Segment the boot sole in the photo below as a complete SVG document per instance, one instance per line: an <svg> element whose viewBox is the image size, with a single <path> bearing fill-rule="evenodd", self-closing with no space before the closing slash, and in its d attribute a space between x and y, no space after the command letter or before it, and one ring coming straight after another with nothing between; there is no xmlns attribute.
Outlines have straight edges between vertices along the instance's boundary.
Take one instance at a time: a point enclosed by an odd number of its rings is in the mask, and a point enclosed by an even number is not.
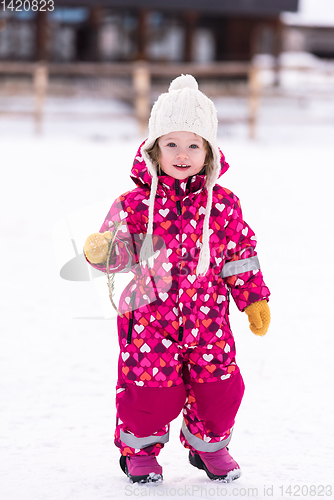
<svg viewBox="0 0 334 500"><path fill-rule="evenodd" d="M153 472L146 475L135 476L130 474L126 463L126 456L121 455L120 460L119 459L120 466L122 470L129 478L133 483L148 483L162 481L163 477L162 474L157 474Z"/></svg>
<svg viewBox="0 0 334 500"><path fill-rule="evenodd" d="M231 482L236 479L238 479L241 475L241 469L235 469L230 471L225 475L216 475L210 472L201 458L196 452L193 456L189 450L189 460L190 464L199 469L205 471L208 477L212 480L219 480L222 482L227 483Z"/></svg>

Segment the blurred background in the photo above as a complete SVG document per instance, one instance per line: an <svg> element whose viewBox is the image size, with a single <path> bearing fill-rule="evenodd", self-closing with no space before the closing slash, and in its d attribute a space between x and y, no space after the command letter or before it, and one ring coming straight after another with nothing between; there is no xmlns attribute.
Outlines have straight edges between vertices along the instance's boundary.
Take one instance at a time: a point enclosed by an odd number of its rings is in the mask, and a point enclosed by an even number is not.
<svg viewBox="0 0 334 500"><path fill-rule="evenodd" d="M334 153L334 0L50 0L4 0L0 2L0 142L1 188L0 402L1 494L5 500L33 500L98 500L127 498L125 477L118 467L119 450L113 445L114 395L118 350L116 312L107 313L101 295L110 307L105 278L82 277L83 281L65 281L59 271L70 262L78 263L86 236L99 230L114 198L135 187L128 174L139 145L146 135L150 108L161 92L167 92L170 81L182 73L192 73L217 107L219 120L218 141L231 167L219 181L241 198L244 217L258 236L258 252L265 279L271 291L272 324L266 338L257 338L249 331L247 318L231 303L231 322L237 345L238 361L247 387L233 439L232 454L244 469L237 488L258 487L259 498L267 498L265 486L275 485L275 498L291 498L291 490L283 497L282 485L304 485L303 498L314 498L314 489L306 485L329 485L327 490L317 490L319 495L332 492L333 464L333 357L332 311L334 271L331 267L333 244L333 190L331 181ZM172 442L161 455L166 487L208 484L187 463L187 453L178 442L180 417L172 423ZM123 290L121 278L116 275L116 292Z"/></svg>
<svg viewBox="0 0 334 500"><path fill-rule="evenodd" d="M219 113L220 135L239 138L252 138L281 133L290 139L291 134L306 133L305 126L315 124L323 131L332 132L333 121L334 55L334 10L331 0L234 0L189 1L185 0L65 0L49 1L44 11L28 0L18 9L10 1L1 2L0 19L0 135L41 133L52 136L73 133L99 139L126 138L136 133L145 135L150 108L160 93L166 91L170 80L182 73L191 73L198 79L201 89L215 101Z"/></svg>

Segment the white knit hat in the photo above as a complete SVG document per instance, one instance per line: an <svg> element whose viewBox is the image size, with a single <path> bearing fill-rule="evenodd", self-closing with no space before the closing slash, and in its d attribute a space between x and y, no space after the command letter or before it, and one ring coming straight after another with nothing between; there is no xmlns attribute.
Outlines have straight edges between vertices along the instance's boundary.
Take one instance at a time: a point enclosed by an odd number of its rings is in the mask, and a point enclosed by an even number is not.
<svg viewBox="0 0 334 500"><path fill-rule="evenodd" d="M152 177L152 181L149 208L147 234L140 255L143 265L147 261L151 262L149 258L153 253L152 240L154 204L158 181L157 166L153 164L151 159L147 152L153 146L156 139L171 132L182 131L192 132L204 138L210 145L213 155L213 169L206 178L206 185L208 196L203 228L202 246L197 267L197 275L203 275L207 272L210 262L209 229L209 221L212 204L212 191L220 172L220 154L217 144L217 114L213 102L198 89L198 83L192 75L181 75L172 81L167 93L161 94L153 106L149 122L149 136L140 150L147 166L148 171Z"/></svg>

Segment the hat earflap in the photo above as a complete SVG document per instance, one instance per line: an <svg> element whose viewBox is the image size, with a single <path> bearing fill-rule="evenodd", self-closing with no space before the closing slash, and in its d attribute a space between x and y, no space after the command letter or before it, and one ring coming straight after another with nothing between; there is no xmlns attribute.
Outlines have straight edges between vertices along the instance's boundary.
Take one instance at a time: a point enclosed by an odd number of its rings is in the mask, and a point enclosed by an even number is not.
<svg viewBox="0 0 334 500"><path fill-rule="evenodd" d="M208 196L205 216L204 219L203 224L202 243L202 247L199 255L199 259L198 264L196 270L196 276L204 276L207 272L209 268L210 260L210 247L209 240L210 236L209 231L209 223L212 205L212 187L208 187Z"/></svg>
<svg viewBox="0 0 334 500"><path fill-rule="evenodd" d="M153 263L154 257L153 258L154 251L152 234L153 236L153 226L154 210L154 206L155 198L157 190L158 180L156 172L152 177L151 191L150 192L148 214L148 222L147 231L140 253L140 263L144 269L147 263L149 268L153 268Z"/></svg>

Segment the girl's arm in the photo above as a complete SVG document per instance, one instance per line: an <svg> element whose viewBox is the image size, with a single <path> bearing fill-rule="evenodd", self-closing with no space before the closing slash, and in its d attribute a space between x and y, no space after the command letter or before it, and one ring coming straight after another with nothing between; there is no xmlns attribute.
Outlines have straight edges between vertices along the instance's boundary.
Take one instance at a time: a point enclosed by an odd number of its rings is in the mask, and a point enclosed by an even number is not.
<svg viewBox="0 0 334 500"><path fill-rule="evenodd" d="M110 273L128 272L136 267L139 261L140 250L144 235L141 231L141 222L140 218L136 217L135 211L131 208L131 191L118 197L111 207L100 229L99 233L90 236L86 241L85 246L87 250L89 238L97 244L95 245L101 245L101 252L95 252L102 255L99 262L93 262L89 260L89 252L84 251L86 259L95 269L106 272L107 239L110 239L110 234L113 230L115 222L118 223L122 222L115 239L115 244L111 255L109 269Z"/></svg>
<svg viewBox="0 0 334 500"><path fill-rule="evenodd" d="M235 197L235 202L230 214L230 218L226 230L227 246L225 255L226 261L221 274L230 290L236 304L239 310L244 311L246 307L255 302L268 299L270 292L264 281L256 251L256 238L254 232L243 219L239 198Z"/></svg>

